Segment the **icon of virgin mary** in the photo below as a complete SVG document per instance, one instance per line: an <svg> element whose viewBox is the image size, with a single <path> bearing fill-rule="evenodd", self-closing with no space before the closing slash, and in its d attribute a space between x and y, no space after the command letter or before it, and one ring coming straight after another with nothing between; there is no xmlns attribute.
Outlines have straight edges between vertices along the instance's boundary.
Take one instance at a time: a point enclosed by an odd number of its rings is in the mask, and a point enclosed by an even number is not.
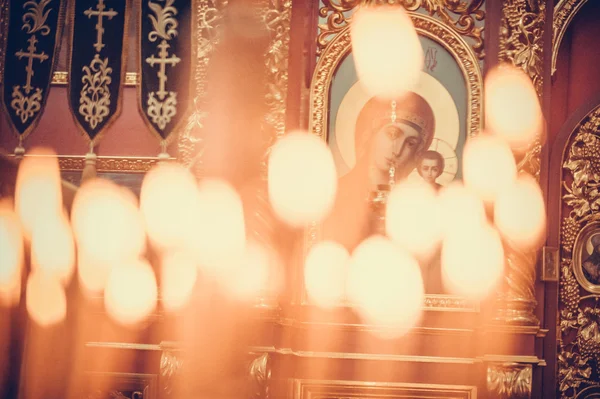
<svg viewBox="0 0 600 399"><path fill-rule="evenodd" d="M351 250L369 235L376 233L373 229L373 213L369 202L375 191L389 189L389 185L407 177L416 166L421 156L431 145L435 128L435 118L431 107L420 95L410 92L403 97L393 101L371 98L360 111L356 123L355 140L356 162L353 168L339 180L339 187L335 205L330 217L324 223L323 232L324 238L335 240Z"/></svg>

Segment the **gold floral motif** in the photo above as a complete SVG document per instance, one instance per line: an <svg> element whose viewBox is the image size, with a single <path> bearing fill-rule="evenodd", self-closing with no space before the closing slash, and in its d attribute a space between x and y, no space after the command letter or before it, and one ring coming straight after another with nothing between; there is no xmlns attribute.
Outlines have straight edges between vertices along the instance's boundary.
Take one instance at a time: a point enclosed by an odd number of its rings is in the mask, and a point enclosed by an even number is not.
<svg viewBox="0 0 600 399"><path fill-rule="evenodd" d="M546 0L516 0L503 2L503 13L500 38L499 61L504 62L509 62L523 69L532 80L538 96L542 97L543 75L543 38L545 18Z"/></svg>
<svg viewBox="0 0 600 399"><path fill-rule="evenodd" d="M44 37L50 33L50 28L45 24L48 16L52 9L44 10L51 0L41 0L39 3L34 0L30 0L23 3L23 8L27 9L22 18L23 24L22 29L27 31L28 35L39 31Z"/></svg>
<svg viewBox="0 0 600 399"><path fill-rule="evenodd" d="M556 73L556 63L558 54L562 40L567 29L575 16L587 1L588 0L560 0L554 8L553 25L552 59L551 62L552 74Z"/></svg>
<svg viewBox="0 0 600 399"><path fill-rule="evenodd" d="M488 391L493 397L501 399L527 399L531 398L532 382L532 364L506 363L502 364L489 364L487 368L487 387Z"/></svg>
<svg viewBox="0 0 600 399"><path fill-rule="evenodd" d="M476 26L476 21L484 21L485 13L481 8L484 2L483 0L468 0L464 1L450 0L391 0L384 3L389 4L402 4L408 11L416 11L423 8L430 16L435 16L445 23L459 34L469 39L473 42L472 48L479 59L483 59L484 55L483 46L483 26ZM323 5L319 10L319 16L326 19L326 23L319 25L319 34L317 38L317 49L319 54L328 44L334 35L338 34L349 24L351 19L350 12L365 0L323 0Z"/></svg>
<svg viewBox="0 0 600 399"><path fill-rule="evenodd" d="M222 37L221 24L223 20L224 11L228 4L228 0L202 0L197 2L196 14L196 64L194 77L195 85L194 111L190 116L186 125L179 135L178 142L178 158L185 165L193 169L197 175L202 175L202 168L203 140L202 136L204 124L207 114L205 108L207 96L207 72L211 56Z"/></svg>
<svg viewBox="0 0 600 399"><path fill-rule="evenodd" d="M28 119L33 117L41 108L42 94L43 90L39 88L35 88L35 92L29 96L25 95L21 92L21 86L17 85L13 87L11 107L15 111L16 115L20 117L22 124L26 123Z"/></svg>
<svg viewBox="0 0 600 399"><path fill-rule="evenodd" d="M524 70L531 80L540 99L542 95L543 79L543 37L545 17L546 0L514 0L502 2L502 12L499 51L499 61L512 64ZM519 251L509 246L507 250L507 268L505 274L504 287L498 294L498 316L495 321L520 326L536 326L540 323L534 313L535 305L535 277L536 255L534 251L525 252ZM518 170L532 175L539 180L541 165L541 158L542 145L539 137L518 161Z"/></svg>
<svg viewBox="0 0 600 399"><path fill-rule="evenodd" d="M600 126L600 105L582 119L569 141L563 162L563 189L562 204L567 208L563 211L561 235L562 251L560 285L559 327L561 332L558 351L558 378L561 397L574 398L584 389L594 383L592 375L598 372L598 362L600 358L600 307L581 296L582 289L575 275L573 257L577 255L573 248L576 236L591 223L600 219L600 194L598 190L600 186L600 138L598 134Z"/></svg>
<svg viewBox="0 0 600 399"><path fill-rule="evenodd" d="M148 4L149 8L154 12L155 16L149 15L153 28L155 29L148 34L148 39L152 42L156 41L159 37L165 40L168 40L178 35L177 34L178 21L175 17L178 13L177 9L173 5L175 0L167 0L164 9L160 4L149 1Z"/></svg>
<svg viewBox="0 0 600 399"><path fill-rule="evenodd" d="M103 121L106 116L110 113L110 93L109 86L112 81L111 74L113 69L108 66L108 58L102 59L96 53L89 66L84 66L82 69L84 73L82 80L84 84L80 93L80 103L79 112L89 124L91 129L95 129L97 125Z"/></svg>
<svg viewBox="0 0 600 399"><path fill-rule="evenodd" d="M152 122L156 124L161 130L165 128L167 124L171 121L172 117L176 115L177 111L177 99L176 97L177 93L173 92L168 92L168 96L163 102L156 98L154 92L150 92L148 96L147 109L148 116L152 119Z"/></svg>

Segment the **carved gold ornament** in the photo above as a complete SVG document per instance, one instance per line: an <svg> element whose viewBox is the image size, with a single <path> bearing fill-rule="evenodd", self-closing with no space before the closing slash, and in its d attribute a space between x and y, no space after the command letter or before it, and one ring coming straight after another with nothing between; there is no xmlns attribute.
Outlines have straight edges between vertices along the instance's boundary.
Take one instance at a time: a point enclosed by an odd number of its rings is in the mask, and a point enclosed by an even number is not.
<svg viewBox="0 0 600 399"><path fill-rule="evenodd" d="M487 388L489 393L493 394L493 397L504 399L527 399L531 398L532 382L532 364L507 363L501 364L489 364L487 370Z"/></svg>
<svg viewBox="0 0 600 399"><path fill-rule="evenodd" d="M84 74L82 78L84 85L80 93L79 108L79 112L89 124L91 129L95 129L98 124L110 113L110 91L109 86L112 81L111 74L113 69L108 66L108 58L102 60L97 53L92 60L89 66L84 66L83 69Z"/></svg>
<svg viewBox="0 0 600 399"><path fill-rule="evenodd" d="M472 48L479 59L483 59L484 55L483 46L483 26L477 26L477 21L483 21L485 17L485 11L481 10L484 0L468 0L464 1L450 0L390 0L387 4L401 4L409 11L425 10L431 16L436 17L472 44ZM339 34L350 23L352 10L365 0L323 0L323 5L319 10L319 16L325 19L325 23L319 25L319 33L317 39L317 52L321 53L335 35Z"/></svg>
<svg viewBox="0 0 600 399"><path fill-rule="evenodd" d="M558 352L558 375L559 389L563 398L572 398L578 395L582 389L593 384L592 377L598 370L598 362L600 358L600 313L598 287L586 280L581 271L582 239L589 237L588 231L596 231L600 226L600 138L598 134L600 126L600 105L584 118L572 135L567 146L563 160L562 197L563 206L560 237L561 247L561 260L559 320L560 336ZM582 288L594 294L589 295Z"/></svg>
<svg viewBox="0 0 600 399"><path fill-rule="evenodd" d="M551 61L552 75L556 72L556 65L558 54L562 40L567 29L574 17L580 10L587 1L588 0L560 0L554 8L553 25L552 59Z"/></svg>

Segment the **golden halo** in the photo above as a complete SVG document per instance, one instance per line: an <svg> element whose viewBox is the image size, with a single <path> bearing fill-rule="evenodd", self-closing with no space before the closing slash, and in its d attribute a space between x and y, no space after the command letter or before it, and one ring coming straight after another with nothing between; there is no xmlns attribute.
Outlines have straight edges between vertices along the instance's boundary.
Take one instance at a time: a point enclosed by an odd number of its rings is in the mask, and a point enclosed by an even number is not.
<svg viewBox="0 0 600 399"><path fill-rule="evenodd" d="M454 151L457 145L460 133L460 128L458 110L450 94L438 80L425 72L421 72L419 84L412 91L425 99L433 110L435 121L434 139L442 140L448 143ZM336 159L336 165L342 162L350 169L354 167L356 162L355 139L355 131L357 119L360 112L371 97L364 89L360 81L350 88L341 101L335 123L335 138L334 143L338 148L341 159Z"/></svg>

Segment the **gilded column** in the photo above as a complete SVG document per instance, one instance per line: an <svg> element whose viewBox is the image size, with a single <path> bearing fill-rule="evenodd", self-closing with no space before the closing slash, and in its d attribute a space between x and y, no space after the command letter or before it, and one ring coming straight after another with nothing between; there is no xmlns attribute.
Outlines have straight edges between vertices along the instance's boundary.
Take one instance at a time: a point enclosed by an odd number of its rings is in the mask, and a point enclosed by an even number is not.
<svg viewBox="0 0 600 399"><path fill-rule="evenodd" d="M531 79L540 100L542 99L544 80L544 32L546 28L546 0L511 0L502 2L502 9L498 58L500 63L510 63L524 70ZM495 321L501 324L520 326L539 326L539 321L535 313L535 308L537 304L535 296L536 269L537 253L533 251L520 251L508 243L505 247L507 258L504 286L499 295L498 302L498 310ZM542 144L540 136L518 161L518 168L520 172L526 172L540 179Z"/></svg>

